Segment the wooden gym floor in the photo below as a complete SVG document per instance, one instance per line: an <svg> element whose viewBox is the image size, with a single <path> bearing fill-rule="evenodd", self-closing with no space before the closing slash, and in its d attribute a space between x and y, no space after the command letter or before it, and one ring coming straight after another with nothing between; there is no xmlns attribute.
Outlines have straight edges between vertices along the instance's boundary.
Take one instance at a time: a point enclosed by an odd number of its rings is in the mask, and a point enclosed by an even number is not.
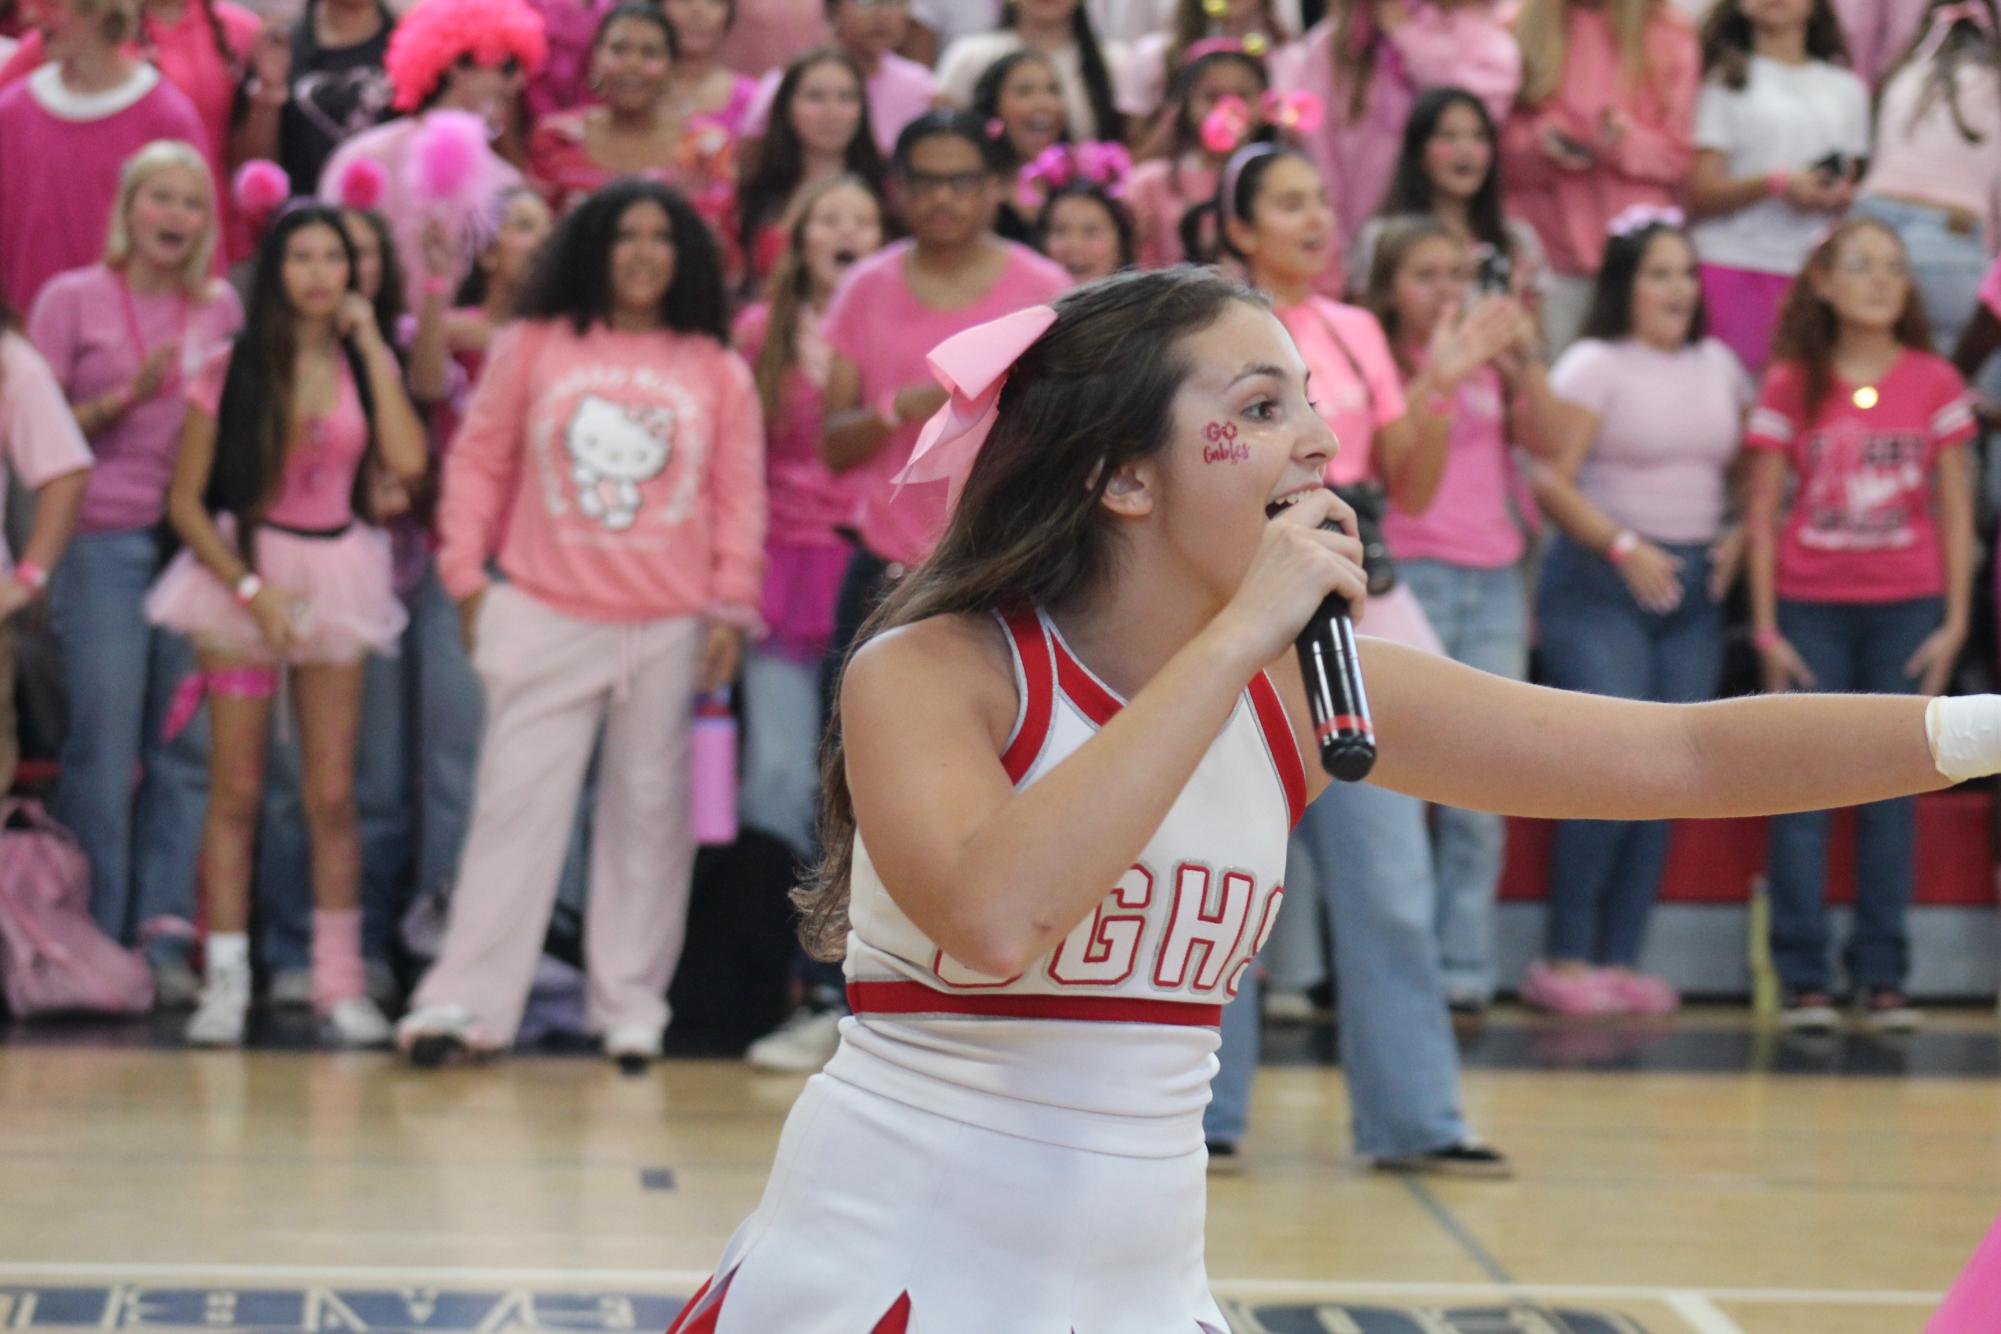
<svg viewBox="0 0 2001 1334"><path fill-rule="evenodd" d="M1516 1159L1514 1182L1404 1181L1366 1171L1346 1155L1346 1096L1323 1029L1274 1033L1242 1176L1212 1178L1209 1268L1239 1334L1781 1334L1891 1334L1917 1330L2001 1207L2001 1102L1991 1077L2000 1049L1990 1012L1935 1013L1926 1033L1895 1043L1855 1036L1803 1043L1754 1031L1735 1010L1701 1011L1649 1028L1562 1027L1506 1014L1465 1038L1467 1107L1477 1127ZM0 1039L0 1328L660 1330L757 1198L781 1122L802 1080L755 1075L733 1062L679 1058L630 1080L595 1058L532 1055L481 1069L418 1075L383 1055L274 1050L195 1054L160 1044L152 1033L36 1028ZM942 1334L1042 1334L995 1328Z"/></svg>

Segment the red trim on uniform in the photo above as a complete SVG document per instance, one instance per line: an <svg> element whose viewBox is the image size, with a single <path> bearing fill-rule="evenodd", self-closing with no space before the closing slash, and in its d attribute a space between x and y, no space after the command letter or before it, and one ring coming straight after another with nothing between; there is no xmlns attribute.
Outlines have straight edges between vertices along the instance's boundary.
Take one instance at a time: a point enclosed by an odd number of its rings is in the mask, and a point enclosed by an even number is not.
<svg viewBox="0 0 2001 1334"><path fill-rule="evenodd" d="M1221 1023L1221 1006L1124 997L967 994L948 994L913 981L867 981L848 983L847 996L850 1007L856 1014L945 1014L1017 1019L1139 1023L1179 1026L1215 1027Z"/></svg>
<svg viewBox="0 0 2001 1334"><path fill-rule="evenodd" d="M725 1298L735 1271L731 1270L718 1287L713 1274L689 1301L667 1330L665 1334L715 1334Z"/></svg>
<svg viewBox="0 0 2001 1334"><path fill-rule="evenodd" d="M1316 736L1321 740L1326 740L1331 734L1342 731L1352 731L1373 737L1373 729L1369 719L1355 715L1336 715L1316 728Z"/></svg>
<svg viewBox="0 0 2001 1334"><path fill-rule="evenodd" d="M912 1309L910 1296L906 1290L897 1300L873 1328L872 1334L906 1334Z"/></svg>
<svg viewBox="0 0 2001 1334"><path fill-rule="evenodd" d="M1090 721L1099 726L1107 725L1123 706L1122 702L1071 654L1059 634L1051 633L1048 637L1055 654L1058 686L1077 705Z"/></svg>
<svg viewBox="0 0 2001 1334"><path fill-rule="evenodd" d="M1025 693L1021 726L1001 757L1011 781L1018 784L1029 772L1045 744L1053 711L1053 675L1050 642L1032 608L1018 608L1001 616L1022 665Z"/></svg>
<svg viewBox="0 0 2001 1334"><path fill-rule="evenodd" d="M1291 825L1296 827L1303 815L1306 804L1306 775L1296 736L1279 693L1267 674L1261 671L1250 683L1249 695L1279 780L1287 799Z"/></svg>

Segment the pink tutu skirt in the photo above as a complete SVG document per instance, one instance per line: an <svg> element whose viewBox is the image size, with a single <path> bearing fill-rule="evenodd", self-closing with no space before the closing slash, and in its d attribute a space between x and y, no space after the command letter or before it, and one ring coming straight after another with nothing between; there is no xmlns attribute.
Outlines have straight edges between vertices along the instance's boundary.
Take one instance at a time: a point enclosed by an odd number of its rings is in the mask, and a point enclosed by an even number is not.
<svg viewBox="0 0 2001 1334"><path fill-rule="evenodd" d="M267 586L288 593L302 602L302 633L285 658L291 664L347 664L370 654L394 657L408 615L394 591L390 540L381 530L357 521L336 537L311 537L263 526L256 534L256 570ZM276 661L250 612L236 602L234 595L189 549L182 549L154 583L145 603L148 620L188 636L203 650L258 662ZM216 520L225 537L233 537L234 524L228 515Z"/></svg>

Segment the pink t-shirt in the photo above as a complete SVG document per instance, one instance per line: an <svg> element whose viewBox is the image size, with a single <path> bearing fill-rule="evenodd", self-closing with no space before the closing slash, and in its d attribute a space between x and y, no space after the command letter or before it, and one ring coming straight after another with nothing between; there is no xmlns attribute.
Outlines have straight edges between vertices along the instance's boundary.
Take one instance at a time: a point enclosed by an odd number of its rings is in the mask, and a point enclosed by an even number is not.
<svg viewBox="0 0 2001 1334"><path fill-rule="evenodd" d="M761 413L749 370L738 353L701 334L617 331L597 324L581 335L564 319L512 323L495 334L465 418L445 457L438 522L440 579L456 599L485 586L487 561L494 557L513 585L566 615L625 624L681 616L706 615L754 627L761 598L766 511Z"/></svg>
<svg viewBox="0 0 2001 1334"><path fill-rule="evenodd" d="M818 317L802 308L795 340L796 362L787 376L776 417L766 422L766 474L770 519L769 536L772 545L819 547L846 547L835 528L853 521L859 494L854 475L836 476L823 461L820 449L825 384L832 355ZM746 361L754 365L765 341L770 313L767 303L759 303L744 310L735 322L734 342Z"/></svg>
<svg viewBox="0 0 2001 1334"><path fill-rule="evenodd" d="M355 517L351 504L355 479L369 446L369 423L348 363L341 358L336 400L329 412L306 422L302 435L287 445L285 471L276 497L265 511L269 523L306 532L332 531L351 523ZM213 354L188 385L186 400L211 416L218 414L233 349L226 347Z"/></svg>
<svg viewBox="0 0 2001 1334"><path fill-rule="evenodd" d="M940 342L964 330L1034 304L1052 300L1073 285L1065 270L1025 247L1007 242L1008 259L997 281L977 300L961 309L939 310L920 303L910 289L904 266L915 243L903 240L854 265L836 290L825 318L826 337L834 352L851 362L860 374L863 403L875 403L885 394L934 379L924 359ZM945 487L931 482L897 490L893 480L906 464L923 423L910 421L893 432L871 459L850 472L862 497L855 525L867 547L880 557L909 566L922 562L942 534L947 520Z"/></svg>
<svg viewBox="0 0 2001 1334"><path fill-rule="evenodd" d="M1866 410L1855 405L1855 387L1836 377L1812 421L1806 421L1803 374L1795 363L1778 364L1768 373L1744 442L1748 448L1786 451L1796 480L1793 503L1777 556L1777 591L1782 598L1821 602L1880 603L1935 596L1945 591L1944 555L1934 517L1934 470L1939 451L1965 445L1976 431L1963 379L1949 361L1927 351L1906 349L1877 386L1878 402Z"/></svg>
<svg viewBox="0 0 2001 1334"><path fill-rule="evenodd" d="M0 452L25 484L33 490L60 476L92 467L92 456L65 397L46 363L26 338L10 330L0 332ZM12 560L0 538L0 570L11 570ZM6 495L6 470L0 468L0 506L4 506Z"/></svg>
<svg viewBox="0 0 2001 1334"><path fill-rule="evenodd" d="M85 493L78 527L84 533L101 533L149 528L160 520L178 446L185 403L183 377L202 368L242 325L242 310L233 287L213 281L206 301L197 303L182 293L130 293L119 275L100 264L58 275L44 287L28 322L28 333L70 401L90 399L131 382L152 349L178 339L182 353L154 398L139 404L92 442L96 465Z"/></svg>
<svg viewBox="0 0 2001 1334"><path fill-rule="evenodd" d="M1453 398L1448 451L1443 476L1430 506L1421 514L1409 515L1392 508L1385 519L1385 535L1393 554L1400 558L1433 560L1476 569L1503 568L1521 559L1527 542L1518 515L1519 477L1507 442L1505 385L1493 367L1482 367L1461 383Z"/></svg>
<svg viewBox="0 0 2001 1334"><path fill-rule="evenodd" d="M31 310L43 284L58 273L94 262L101 254L124 160L155 139L178 139L198 146L205 132L191 102L150 66L139 66L125 85L104 93L80 96L62 86L59 66L50 63L0 93L0 293L16 310Z"/></svg>
<svg viewBox="0 0 2001 1334"><path fill-rule="evenodd" d="M930 68L892 52L881 57L876 72L865 79L865 90L874 137L882 154L890 155L902 130L935 103L937 83ZM771 108L784 73L783 69L773 69L764 77L741 125L744 137L762 138L767 132Z"/></svg>
<svg viewBox="0 0 2001 1334"><path fill-rule="evenodd" d="M1754 393L1740 362L1724 343L1708 338L1669 353L1631 338L1612 343L1588 338L1571 345L1550 373L1551 386L1556 395L1597 415L1600 427L1577 478L1579 489L1615 522L1660 543L1695 544L1715 540L1723 525L1728 470L1738 451L1742 413Z"/></svg>
<svg viewBox="0 0 2001 1334"><path fill-rule="evenodd" d="M1311 375L1308 396L1316 400L1319 413L1335 433L1340 446L1324 474L1329 484L1344 485L1371 478L1375 432L1405 415L1406 406L1398 369L1382 329L1370 312L1314 294L1296 306L1275 312L1292 337Z"/></svg>
<svg viewBox="0 0 2001 1334"><path fill-rule="evenodd" d="M1933 87L1931 63L1905 66L1883 84L1876 115L1876 141L1868 172L1860 187L1861 196L1888 195L1919 199L1966 210L1978 219L1991 249L2001 237L2001 138L2001 69L1969 58L1955 69L1956 103L1938 95Z"/></svg>

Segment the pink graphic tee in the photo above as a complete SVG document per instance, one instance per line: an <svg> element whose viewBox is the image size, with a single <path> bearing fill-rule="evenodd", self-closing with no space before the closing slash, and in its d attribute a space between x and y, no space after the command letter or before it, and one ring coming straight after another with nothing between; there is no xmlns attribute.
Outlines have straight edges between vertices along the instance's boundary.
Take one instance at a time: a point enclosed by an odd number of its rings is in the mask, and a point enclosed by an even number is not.
<svg viewBox="0 0 2001 1334"><path fill-rule="evenodd" d="M1878 603L1941 595L1945 587L1944 556L1935 520L1934 469L1940 450L1964 446L1975 433L1964 382L1950 362L1929 352L1907 349L1876 386L1873 407L1858 406L1871 397L1837 377L1812 420L1805 420L1803 377L1798 366L1784 363L1769 372L1745 439L1746 448L1786 451L1798 484L1778 553L1777 592L1786 599L1840 603Z"/></svg>

